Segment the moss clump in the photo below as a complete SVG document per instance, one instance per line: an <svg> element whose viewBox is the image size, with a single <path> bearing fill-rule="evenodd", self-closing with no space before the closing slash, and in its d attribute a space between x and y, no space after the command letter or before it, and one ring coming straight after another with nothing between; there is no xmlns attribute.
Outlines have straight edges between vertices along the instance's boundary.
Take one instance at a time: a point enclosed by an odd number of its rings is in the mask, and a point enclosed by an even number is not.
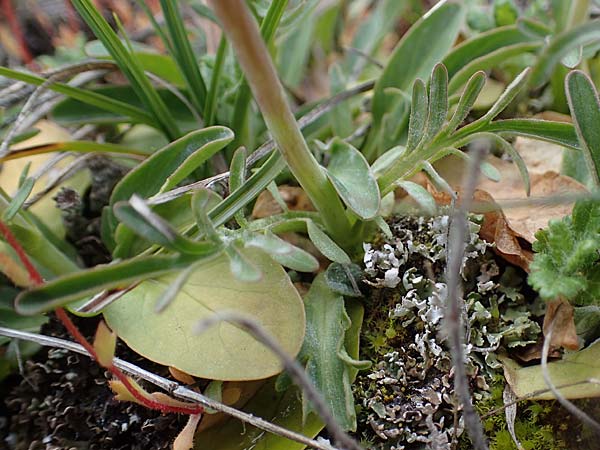
<svg viewBox="0 0 600 450"><path fill-rule="evenodd" d="M557 431L552 424L557 406L556 402L545 401L543 402L531 402L519 404L518 411L514 425L516 435L524 450L559 450L568 448L563 440L557 437ZM505 385L503 376L495 376L491 384L490 395L477 402L475 406L480 415L484 417L483 421L484 429L490 440L490 450L516 450L517 448L508 430L505 413L502 409L496 413L486 417L488 413L503 407L503 392ZM461 439L459 449L466 450L472 448L469 438L465 436Z"/></svg>

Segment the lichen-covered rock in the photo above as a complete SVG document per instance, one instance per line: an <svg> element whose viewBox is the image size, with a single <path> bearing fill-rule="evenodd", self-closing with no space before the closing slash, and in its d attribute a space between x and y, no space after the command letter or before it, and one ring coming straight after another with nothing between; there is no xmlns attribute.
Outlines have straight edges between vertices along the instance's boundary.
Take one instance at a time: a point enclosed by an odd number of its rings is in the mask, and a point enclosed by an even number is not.
<svg viewBox="0 0 600 450"><path fill-rule="evenodd" d="M463 423L454 398L451 357L444 335L443 317L446 298L445 269L449 216L441 216L433 218L413 217L396 218L389 224L393 235L392 240L379 235L372 243L364 244L364 270L367 284L371 286L366 306L366 314L363 331L363 356L373 360L374 364L370 371L360 373L355 384L355 393L359 410L359 433L369 448L394 450L418 448L450 449L452 441L463 432ZM495 354L501 349L535 343L540 332L539 324L531 316L532 307L520 291L522 281L516 270L496 262L489 243L482 241L477 234L479 226L472 220L462 268L464 300L463 320L467 327L466 360L471 389L477 398L487 394L492 377L500 367ZM543 308L536 308L540 315Z"/></svg>

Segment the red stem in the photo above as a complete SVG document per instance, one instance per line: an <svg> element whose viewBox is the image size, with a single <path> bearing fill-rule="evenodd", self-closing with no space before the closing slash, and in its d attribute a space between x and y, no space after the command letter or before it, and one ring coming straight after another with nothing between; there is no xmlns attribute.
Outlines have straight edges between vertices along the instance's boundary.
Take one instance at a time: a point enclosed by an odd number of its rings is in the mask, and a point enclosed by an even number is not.
<svg viewBox="0 0 600 450"><path fill-rule="evenodd" d="M27 45L20 26L19 21L16 16L13 5L11 0L1 0L2 9L7 20L10 28L17 42L21 56L25 63L29 64L33 61L33 57Z"/></svg>
<svg viewBox="0 0 600 450"><path fill-rule="evenodd" d="M125 387L135 399L148 408L158 410L164 413L174 413L194 415L202 413L204 409L199 405L191 405L187 407L174 406L155 401L144 396L133 386L129 378L119 369L111 363L107 368ZM33 286L43 284L43 279L41 275L34 266L20 244L17 240L8 226L0 219L0 232L4 237L8 244L12 247L27 270ZM62 308L56 308L55 313L57 317L76 341L81 344L94 360L98 361L97 353L94 348L81 333L72 321L66 311Z"/></svg>

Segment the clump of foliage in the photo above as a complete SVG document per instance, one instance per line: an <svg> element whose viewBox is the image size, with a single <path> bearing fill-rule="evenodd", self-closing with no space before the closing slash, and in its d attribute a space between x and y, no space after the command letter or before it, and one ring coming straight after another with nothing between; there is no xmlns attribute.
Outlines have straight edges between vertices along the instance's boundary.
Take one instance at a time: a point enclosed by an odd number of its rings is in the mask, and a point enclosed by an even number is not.
<svg viewBox="0 0 600 450"><path fill-rule="evenodd" d="M598 250L600 246L600 204L596 202L578 202L574 208L572 215L556 221L551 221L547 228L536 233L537 240L532 247L536 253L535 258L531 265L530 283L540 294L543 298L548 300L562 298L570 300L576 306L600 306L600 254Z"/></svg>

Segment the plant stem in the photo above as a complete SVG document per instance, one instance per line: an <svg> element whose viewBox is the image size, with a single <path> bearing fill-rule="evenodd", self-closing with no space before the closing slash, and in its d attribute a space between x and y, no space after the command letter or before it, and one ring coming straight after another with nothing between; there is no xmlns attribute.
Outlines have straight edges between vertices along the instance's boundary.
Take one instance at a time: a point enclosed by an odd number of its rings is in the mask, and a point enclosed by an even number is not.
<svg viewBox="0 0 600 450"><path fill-rule="evenodd" d="M265 44L255 21L243 0L211 0L210 2L224 29L233 47L267 125L291 171L305 191L321 215L328 231L342 246L350 234L350 224L341 201L326 175L310 151L286 100L284 92Z"/></svg>

